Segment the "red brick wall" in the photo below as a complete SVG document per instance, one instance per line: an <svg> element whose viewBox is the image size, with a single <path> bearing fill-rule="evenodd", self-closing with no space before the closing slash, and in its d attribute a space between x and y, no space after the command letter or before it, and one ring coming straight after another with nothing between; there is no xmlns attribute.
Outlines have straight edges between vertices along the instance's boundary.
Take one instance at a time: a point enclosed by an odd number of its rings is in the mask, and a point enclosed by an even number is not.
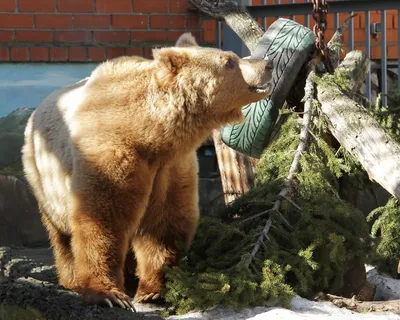
<svg viewBox="0 0 400 320"><path fill-rule="evenodd" d="M71 62L100 61L122 55L136 55L151 56L151 47L166 45L175 41L183 32L191 31L199 42L203 41L203 26L199 16L190 12L188 0L14 0L0 0L0 61L32 61Z"/></svg>

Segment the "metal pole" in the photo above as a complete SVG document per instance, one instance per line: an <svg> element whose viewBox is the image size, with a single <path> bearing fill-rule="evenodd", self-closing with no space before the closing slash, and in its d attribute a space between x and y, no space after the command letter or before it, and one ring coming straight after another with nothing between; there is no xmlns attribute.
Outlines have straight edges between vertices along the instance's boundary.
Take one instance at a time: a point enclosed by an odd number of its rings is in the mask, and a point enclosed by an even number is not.
<svg viewBox="0 0 400 320"><path fill-rule="evenodd" d="M305 15L304 16L305 21L305 25L308 29L309 27L309 15L307 14ZM310 3L310 13L312 10L312 6ZM304 0L305 3L309 3L309 2L308 0Z"/></svg>
<svg viewBox="0 0 400 320"><path fill-rule="evenodd" d="M350 51L353 51L354 49L354 22L352 18L350 21L348 30L349 34L349 47Z"/></svg>
<svg viewBox="0 0 400 320"><path fill-rule="evenodd" d="M365 15L365 51L369 59L371 57L371 53L370 26L370 12L366 10ZM366 87L366 96L370 102L371 98L371 68L369 68L365 83Z"/></svg>
<svg viewBox="0 0 400 320"><path fill-rule="evenodd" d="M381 90L382 100L382 106L385 107L387 106L387 48L386 27L386 10L382 10L381 13L381 29L382 27L381 34L382 38L381 39L381 84L382 92Z"/></svg>
<svg viewBox="0 0 400 320"><path fill-rule="evenodd" d="M398 50L397 49L398 59L398 75L397 79L398 85L398 95L400 95L400 29L399 25L400 21L400 9L398 9L397 19L398 23L398 42L397 46Z"/></svg>

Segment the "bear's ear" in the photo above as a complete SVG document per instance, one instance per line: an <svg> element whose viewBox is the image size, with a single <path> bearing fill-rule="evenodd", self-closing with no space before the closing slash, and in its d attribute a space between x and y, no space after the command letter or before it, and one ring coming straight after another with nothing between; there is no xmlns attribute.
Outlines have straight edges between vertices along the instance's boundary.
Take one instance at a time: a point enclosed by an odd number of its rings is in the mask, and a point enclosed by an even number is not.
<svg viewBox="0 0 400 320"><path fill-rule="evenodd" d="M158 61L172 73L177 75L182 68L187 62L188 60L188 54L185 52L180 51L173 48L163 48L161 49L153 49L153 55L154 59Z"/></svg>
<svg viewBox="0 0 400 320"><path fill-rule="evenodd" d="M194 37L191 33L183 33L178 39L175 45L177 47L187 47L198 46L198 45Z"/></svg>

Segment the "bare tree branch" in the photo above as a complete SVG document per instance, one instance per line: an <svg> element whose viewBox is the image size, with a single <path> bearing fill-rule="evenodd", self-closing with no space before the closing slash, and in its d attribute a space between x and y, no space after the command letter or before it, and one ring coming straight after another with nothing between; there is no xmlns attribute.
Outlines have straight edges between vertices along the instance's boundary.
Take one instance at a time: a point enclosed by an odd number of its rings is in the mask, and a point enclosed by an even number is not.
<svg viewBox="0 0 400 320"><path fill-rule="evenodd" d="M310 63L310 70L306 81L304 101L305 100L303 124L300 134L300 142L296 151L287 177L285 181L285 186L280 192L271 211L275 211L279 212L282 202L282 198L289 199L290 195L293 191L293 183L295 176L300 171L300 157L306 150L309 139L309 127L312 117L312 106L314 98L314 87L315 85L313 80L315 67L315 63ZM249 258L246 264L247 268L251 264L259 250L260 247L267 236L272 224L272 219L270 216L265 224L259 237L256 242Z"/></svg>
<svg viewBox="0 0 400 320"><path fill-rule="evenodd" d="M336 47L341 45L342 41L341 41L344 34L348 26L348 25L353 18L357 16L358 15L353 13L348 17L347 17L341 25L336 31L327 45L334 68L338 66L339 62L340 55L336 53Z"/></svg>
<svg viewBox="0 0 400 320"><path fill-rule="evenodd" d="M251 52L253 52L264 32L262 28L245 9L244 7L230 0L219 1L211 0L189 0L191 4L204 13L220 21L226 22L233 31L240 37Z"/></svg>

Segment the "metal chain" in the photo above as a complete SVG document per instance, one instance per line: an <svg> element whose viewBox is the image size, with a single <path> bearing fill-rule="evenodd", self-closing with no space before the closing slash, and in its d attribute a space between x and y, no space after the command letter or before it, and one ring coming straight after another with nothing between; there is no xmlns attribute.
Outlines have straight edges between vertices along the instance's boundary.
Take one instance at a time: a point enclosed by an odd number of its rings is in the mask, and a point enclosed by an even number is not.
<svg viewBox="0 0 400 320"><path fill-rule="evenodd" d="M328 5L327 0L311 0L313 5L313 12L312 16L316 23L313 29L314 33L316 37L316 47L321 53L321 54L329 73L333 71L333 65L329 55L327 47L325 41L325 32L327 28L327 21Z"/></svg>

